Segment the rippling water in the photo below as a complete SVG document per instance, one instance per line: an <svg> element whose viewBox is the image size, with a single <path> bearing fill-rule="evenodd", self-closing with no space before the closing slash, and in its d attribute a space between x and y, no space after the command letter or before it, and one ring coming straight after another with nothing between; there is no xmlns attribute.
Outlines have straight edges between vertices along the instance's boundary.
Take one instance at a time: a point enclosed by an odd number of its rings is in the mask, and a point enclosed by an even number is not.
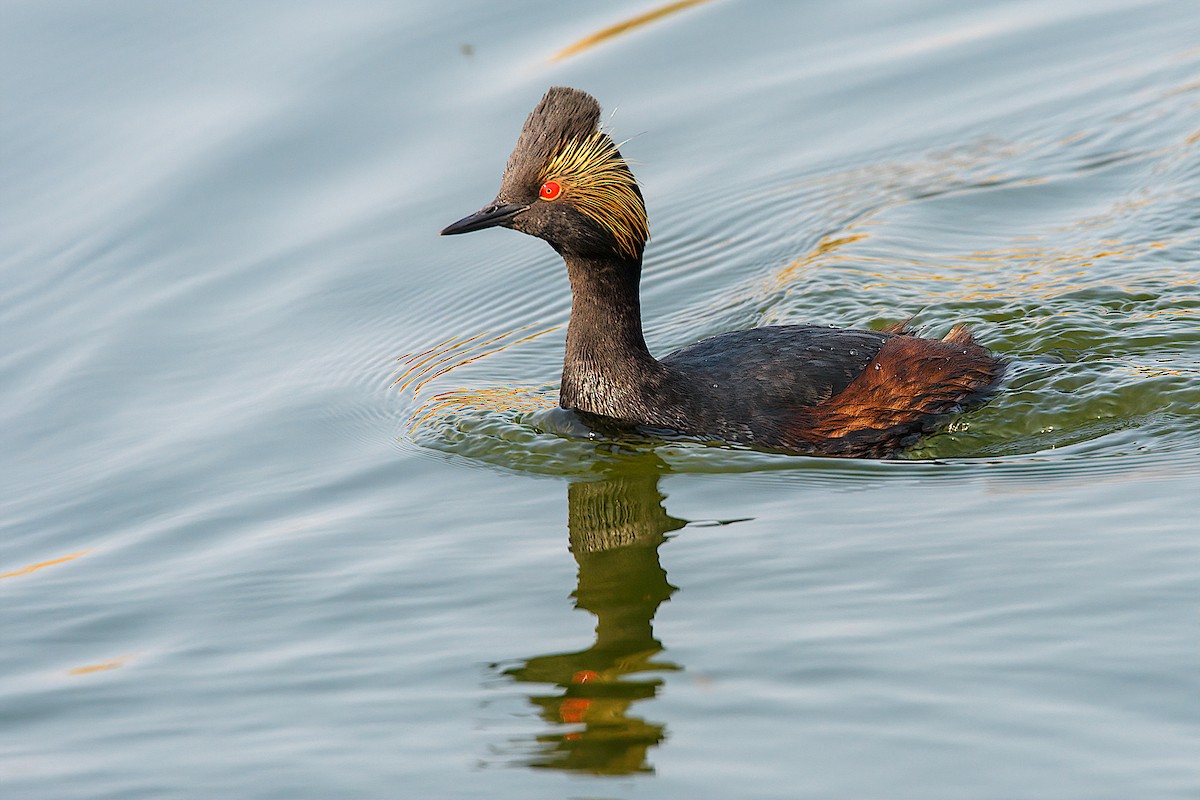
<svg viewBox="0 0 1200 800"><path fill-rule="evenodd" d="M715 1L580 8L569 4L287 4L9 3L1 29L0 226L0 577L3 673L0 796L19 798L249 797L1196 797L1200 748L1200 540L1195 536L1200 440L1200 9L1174 2L745 4ZM658 353L737 327L798 321L877 328L908 316L932 335L962 321L1013 363L1002 394L900 460L885 462L788 457L685 441L611 442L582 435L553 413L570 297L563 266L544 243L501 230L439 240L436 230L490 200L522 120L549 84L594 92L643 185L652 224L643 287L648 343Z"/></svg>

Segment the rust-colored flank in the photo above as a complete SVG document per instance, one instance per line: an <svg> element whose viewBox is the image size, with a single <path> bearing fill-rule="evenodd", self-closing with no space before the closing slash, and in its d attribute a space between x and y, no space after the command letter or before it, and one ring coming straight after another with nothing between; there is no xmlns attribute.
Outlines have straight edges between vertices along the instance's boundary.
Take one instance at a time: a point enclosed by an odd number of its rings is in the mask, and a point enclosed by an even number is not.
<svg viewBox="0 0 1200 800"><path fill-rule="evenodd" d="M796 439L822 453L886 456L915 443L918 437L935 429L948 415L980 404L1003 372L1003 364L977 343L966 326L956 326L941 340L917 337L905 331L887 340L869 365L841 392L797 415L791 430Z"/></svg>

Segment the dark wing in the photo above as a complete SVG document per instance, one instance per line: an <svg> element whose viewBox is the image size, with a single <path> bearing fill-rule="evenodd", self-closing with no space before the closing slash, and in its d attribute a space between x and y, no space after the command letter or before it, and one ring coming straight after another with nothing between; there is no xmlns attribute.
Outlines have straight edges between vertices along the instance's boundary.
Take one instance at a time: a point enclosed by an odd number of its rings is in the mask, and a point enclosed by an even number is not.
<svg viewBox="0 0 1200 800"><path fill-rule="evenodd" d="M783 409L817 405L842 391L862 372L892 335L868 331L837 329L808 325L790 325L757 328L717 335L671 353L662 359L663 364L696 380L704 380L709 388L729 401L743 401L762 408Z"/></svg>

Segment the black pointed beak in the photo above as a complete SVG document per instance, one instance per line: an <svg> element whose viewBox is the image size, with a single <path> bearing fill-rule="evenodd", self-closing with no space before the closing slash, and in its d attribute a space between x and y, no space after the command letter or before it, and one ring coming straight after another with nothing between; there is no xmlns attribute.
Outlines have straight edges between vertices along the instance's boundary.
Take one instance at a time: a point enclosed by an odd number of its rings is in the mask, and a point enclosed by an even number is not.
<svg viewBox="0 0 1200 800"><path fill-rule="evenodd" d="M479 211L453 223L442 230L440 235L450 235L466 233L491 227L504 225L529 207L528 206L510 203L493 202Z"/></svg>

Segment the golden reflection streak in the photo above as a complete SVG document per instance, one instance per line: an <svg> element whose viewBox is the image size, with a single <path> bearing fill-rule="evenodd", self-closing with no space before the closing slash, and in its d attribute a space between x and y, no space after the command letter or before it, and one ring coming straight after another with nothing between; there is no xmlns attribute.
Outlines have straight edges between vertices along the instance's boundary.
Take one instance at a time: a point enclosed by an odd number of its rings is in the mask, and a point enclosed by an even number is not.
<svg viewBox="0 0 1200 800"><path fill-rule="evenodd" d="M1102 259L1135 262L1151 251L1191 244L1174 235L1148 243L1128 243L1116 238L1096 238L1073 247L1046 245L1042 235L1012 236L1013 247L932 256L926 259L897 256L880 257L854 251L847 247L868 237L853 229L874 226L882 212L912 202L905 189L928 184L942 192L978 189L1013 177L1002 172L983 179L972 174L993 160L1015 159L1031 147L997 140L982 140L966 148L932 154L924 163L882 165L819 177L780 187L778 193L818 192L829 207L852 218L840 231L826 236L815 247L755 282L748 290L755 297L789 290L810 266L826 270L845 269L863 281L862 291L885 290L913 281L936 283L939 299L949 303L1035 298L1044 300L1099 287L1134 293L1143 291L1144 281L1159 281L1168 287L1191 288L1200 281L1172 270L1135 271L1128 281L1090 275L1089 269ZM1081 218L1061 228L1064 233L1101 229L1134 210L1151 204L1155 198L1125 198L1095 216ZM1143 155L1165 156L1183 148L1177 143ZM1147 312L1146 316L1193 314L1191 309ZM1013 180L1014 185L1031 185L1049 180L1044 176ZM1086 136L1085 131L1064 137L1063 146ZM1188 137L1184 146L1200 141L1200 131ZM864 205L863 194L876 196L875 202ZM1004 269L997 275L993 267Z"/></svg>
<svg viewBox="0 0 1200 800"><path fill-rule="evenodd" d="M452 336L442 342L436 344L421 352L413 354L407 354L397 357L396 361L406 361L411 368L419 367L431 358L471 342L485 335L485 331L463 340L459 340L458 336Z"/></svg>
<svg viewBox="0 0 1200 800"><path fill-rule="evenodd" d="M454 409L534 412L554 408L555 398L533 387L491 387L477 390L452 390L434 395L412 414L408 423L409 430L414 431L432 419Z"/></svg>
<svg viewBox="0 0 1200 800"><path fill-rule="evenodd" d="M554 326L534 333L491 350L483 350L499 341L530 329L533 325L526 325L499 334L483 341L478 341L490 332L485 331L465 339L453 337L417 354L398 357L396 361L409 361L398 377L392 382L392 386L398 385L401 392L411 387L414 393L418 392L425 384L447 372L483 357L531 340L560 327ZM454 361L465 352L474 354Z"/></svg>
<svg viewBox="0 0 1200 800"><path fill-rule="evenodd" d="M862 285L864 291L883 289L908 280L905 268L921 268L916 280L957 285L951 288L939 289L939 297L948 302L970 302L1011 297L1014 285L1020 286L1022 296L1049 299L1101 285L1132 293L1138 291L1138 283L1114 282L1111 278L1091 279L1087 270L1099 259L1136 260L1146 249L1165 247L1160 241L1134 247L1108 238L1070 248L1024 246L971 252L946 258L942 264L890 256L885 258L862 254L848 255L837 252L846 246L868 238L868 234L847 232L842 237L826 236L812 249L765 279L758 290L769 292L783 290L797 279L802 270L819 261L824 268L837 264L852 264L863 277L878 279ZM961 275L932 273L926 270L938 268L956 272L976 265L1003 265L1013 271L1003 284L966 280ZM1161 279L1169 286L1196 286L1200 279L1187 279L1170 272L1138 273L1138 279ZM856 221L855 225L871 224L869 216ZM863 267L875 264L885 267L879 271Z"/></svg>
<svg viewBox="0 0 1200 800"><path fill-rule="evenodd" d="M556 325L527 334L494 347L496 343L528 330L532 326L526 325L480 341L486 332L461 340L451 338L425 351L406 357L411 363L391 385L401 384L401 392L410 388L414 395L419 394L426 385L449 372L485 357L528 342L559 329L562 325ZM413 411L406 425L410 432L452 409L481 409L536 411L552 407L552 402L531 387L494 387L483 390L452 390L434 395Z"/></svg>
<svg viewBox="0 0 1200 800"><path fill-rule="evenodd" d="M479 353L443 367L414 385L413 389L414 393L418 392L431 381L452 370L520 344L530 341L552 331L557 330L560 326L556 325L505 344L495 349ZM493 343L514 332L511 332L485 342L482 346Z"/></svg>
<svg viewBox="0 0 1200 800"><path fill-rule="evenodd" d="M486 335L486 331L463 340L455 336L445 340L422 352L411 356L401 356L395 360L399 361L408 360L407 366L398 378L393 382L393 386L410 376L418 376L422 374L426 365L431 362L442 363L447 356L454 351L468 345ZM400 387L401 391L406 390L411 380ZM503 338L504 334L497 338Z"/></svg>
<svg viewBox="0 0 1200 800"><path fill-rule="evenodd" d="M813 250L795 259L776 274L770 276L771 288L782 288L791 282L801 270L809 266L821 257L835 252L842 247L869 238L867 233L856 233L834 238L829 236L823 237Z"/></svg>
<svg viewBox="0 0 1200 800"><path fill-rule="evenodd" d="M575 42L551 56L550 61L554 62L563 60L596 46L606 41L667 16L700 4L708 0L677 0L602 29Z"/></svg>
<svg viewBox="0 0 1200 800"><path fill-rule="evenodd" d="M0 574L0 579L15 577L32 573L43 568L64 563L75 559L93 551L89 550L83 550L55 559L30 565L14 571Z"/></svg>
<svg viewBox="0 0 1200 800"><path fill-rule="evenodd" d="M131 654L94 664L82 666L68 670L68 674L73 676L82 675L111 670L119 668L123 666L135 656Z"/></svg>
<svg viewBox="0 0 1200 800"><path fill-rule="evenodd" d="M1187 368L1155 367L1145 365L1129 364L1119 364L1117 368L1131 374L1147 378L1174 377L1190 377L1196 374L1198 370Z"/></svg>

